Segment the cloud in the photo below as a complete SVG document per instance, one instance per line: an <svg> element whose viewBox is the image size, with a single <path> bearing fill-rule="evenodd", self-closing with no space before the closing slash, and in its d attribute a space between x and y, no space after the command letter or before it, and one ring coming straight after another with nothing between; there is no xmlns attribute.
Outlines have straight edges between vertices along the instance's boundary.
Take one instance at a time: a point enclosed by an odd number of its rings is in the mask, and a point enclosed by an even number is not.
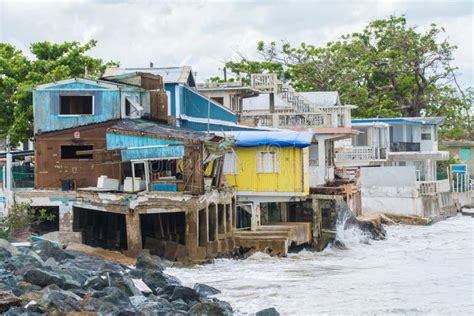
<svg viewBox="0 0 474 316"><path fill-rule="evenodd" d="M77 40L84 41L94 38L98 40L98 46L92 50L92 55L108 60L120 61L123 66L147 66L151 60L155 65L166 66L190 64L198 74L198 81L219 73L225 61L234 56L237 51L252 57L256 55L255 49L257 41L286 40L296 44L302 41L319 45L338 38L343 34L361 30L371 20L387 17L392 14L406 14L410 24L425 27L433 22L446 27L448 40L459 47L455 55L455 65L460 68L461 80L464 85L473 85L472 51L473 25L473 5L471 1L376 1L372 0L346 1L188 1L84 1L36 1L18 2L2 1L0 7L0 41L11 43L26 52L32 42L48 40L56 42Z"/></svg>

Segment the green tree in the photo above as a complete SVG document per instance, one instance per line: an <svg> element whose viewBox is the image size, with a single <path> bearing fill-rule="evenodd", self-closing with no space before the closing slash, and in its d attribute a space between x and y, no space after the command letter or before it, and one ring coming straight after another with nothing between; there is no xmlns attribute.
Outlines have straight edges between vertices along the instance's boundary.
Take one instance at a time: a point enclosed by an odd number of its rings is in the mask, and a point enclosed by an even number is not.
<svg viewBox="0 0 474 316"><path fill-rule="evenodd" d="M108 66L119 64L111 61L106 63L101 59L86 55L97 43L94 39L84 44L77 42L65 42L61 44L46 42L39 42L31 44L30 49L33 58L28 58L19 50L12 45L0 42L0 138L4 138L9 133L11 137L12 143L17 143L32 136L33 115L32 104L32 88L37 85L74 77L84 77L99 78Z"/></svg>
<svg viewBox="0 0 474 316"><path fill-rule="evenodd" d="M457 84L455 73L456 69L450 66L456 47L440 39L444 29L433 24L424 33L409 25L404 17L391 16L387 19L377 20L370 23L360 32L344 35L338 40L321 47L303 43L295 47L284 41L280 44L259 42L256 49L260 56L259 60L251 60L242 56L239 60L226 62L226 67L232 72L248 81L251 73L275 73L284 78L298 91L326 91L335 90L339 92L343 103L358 106L353 112L353 117L374 117L440 115L447 116L450 128L455 126L457 139L472 133L472 105L468 97L462 98L466 93Z"/></svg>

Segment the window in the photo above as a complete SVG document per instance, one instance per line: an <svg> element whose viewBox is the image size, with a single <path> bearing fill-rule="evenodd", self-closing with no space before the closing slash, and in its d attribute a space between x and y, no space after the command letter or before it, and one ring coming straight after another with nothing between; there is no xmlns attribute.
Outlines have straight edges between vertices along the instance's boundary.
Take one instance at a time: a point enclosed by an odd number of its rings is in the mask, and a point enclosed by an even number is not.
<svg viewBox="0 0 474 316"><path fill-rule="evenodd" d="M471 148L460 148L460 160L465 161L470 161L471 159Z"/></svg>
<svg viewBox="0 0 474 316"><path fill-rule="evenodd" d="M226 153L224 159L224 164L223 168L224 174L237 174L237 156L235 152L233 150L232 152Z"/></svg>
<svg viewBox="0 0 474 316"><path fill-rule="evenodd" d="M64 145L62 146L61 147L61 159L93 159L93 154L83 154L77 153L80 151L93 150L93 146L87 145Z"/></svg>
<svg viewBox="0 0 474 316"><path fill-rule="evenodd" d="M60 110L59 115L93 115L93 96L87 95L78 95L74 96L70 95L62 95L58 98L60 98Z"/></svg>
<svg viewBox="0 0 474 316"><path fill-rule="evenodd" d="M278 173L279 157L278 152L270 151L258 151L257 154L257 173Z"/></svg>
<svg viewBox="0 0 474 316"><path fill-rule="evenodd" d="M431 140L431 133L422 133L421 136L421 140Z"/></svg>
<svg viewBox="0 0 474 316"><path fill-rule="evenodd" d="M122 113L124 117L137 118L139 118L144 110L142 106L140 105L140 101L138 96L130 96L126 95L124 99L125 99L123 104L122 102L123 109Z"/></svg>
<svg viewBox="0 0 474 316"><path fill-rule="evenodd" d="M224 105L224 98L222 97L212 97L209 99L211 99L216 102L222 105Z"/></svg>

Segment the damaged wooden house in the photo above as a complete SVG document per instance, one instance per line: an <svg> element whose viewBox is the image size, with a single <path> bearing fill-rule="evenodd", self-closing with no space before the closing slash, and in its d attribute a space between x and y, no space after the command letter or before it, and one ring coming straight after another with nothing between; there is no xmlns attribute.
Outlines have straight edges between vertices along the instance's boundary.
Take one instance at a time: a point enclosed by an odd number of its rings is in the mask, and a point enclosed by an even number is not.
<svg viewBox="0 0 474 316"><path fill-rule="evenodd" d="M235 194L232 188L225 186L222 180L223 155L232 142L214 134L192 131L176 126L163 124L170 121L168 98L161 76L137 72L119 80L96 80L76 78L38 86L34 89L35 173L35 190L14 193L9 204L26 202L35 207L46 207L58 215L57 231L61 241L79 241L89 245L137 253L143 249L172 260L203 260L234 249L232 231L235 224Z"/></svg>

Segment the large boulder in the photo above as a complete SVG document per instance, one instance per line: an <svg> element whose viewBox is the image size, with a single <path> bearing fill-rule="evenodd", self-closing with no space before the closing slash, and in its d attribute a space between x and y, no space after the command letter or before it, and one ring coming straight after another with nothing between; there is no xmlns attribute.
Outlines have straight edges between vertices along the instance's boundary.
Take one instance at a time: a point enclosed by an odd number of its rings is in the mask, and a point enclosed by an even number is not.
<svg viewBox="0 0 474 316"><path fill-rule="evenodd" d="M156 293L159 290L164 288L169 285L181 285L174 278L170 277L164 273L163 272L153 271L147 271L144 275L142 279L145 284Z"/></svg>
<svg viewBox="0 0 474 316"><path fill-rule="evenodd" d="M41 241L36 241L32 243L32 250L36 252L44 261L51 257L55 259L58 263L59 262L66 259L71 259L75 256L67 252L60 248L59 244L50 241L44 240L39 240Z"/></svg>
<svg viewBox="0 0 474 316"><path fill-rule="evenodd" d="M135 308L133 306L130 300L128 295L118 288L114 287L108 287L100 291L94 292L84 308L85 310L90 311L96 311L99 313L110 315L132 315L136 314Z"/></svg>
<svg viewBox="0 0 474 316"><path fill-rule="evenodd" d="M38 308L42 311L51 315L61 315L72 312L77 312L81 311L80 304L81 298L78 296L70 292L58 289L56 290L50 290L46 291L41 299L38 303Z"/></svg>
<svg viewBox="0 0 474 316"><path fill-rule="evenodd" d="M256 316L278 316L280 315L276 309L272 307L270 308L264 309L256 313Z"/></svg>
<svg viewBox="0 0 474 316"><path fill-rule="evenodd" d="M161 264L161 260L160 258L156 256L149 255L143 254L145 255L141 255L137 258L136 267L138 269L146 270L163 271L163 268Z"/></svg>
<svg viewBox="0 0 474 316"><path fill-rule="evenodd" d="M174 286L173 292L172 293L169 297L170 302L171 301L182 300L187 303L199 301L201 297L199 293L195 290L191 288L182 286Z"/></svg>
<svg viewBox="0 0 474 316"><path fill-rule="evenodd" d="M206 297L207 297L219 294L221 293L221 291L215 288L205 284L197 283L195 285L194 283L193 289L201 295L201 296Z"/></svg>
<svg viewBox="0 0 474 316"><path fill-rule="evenodd" d="M7 316L41 316L44 314L35 312L23 307L11 307L7 312L2 315Z"/></svg>
<svg viewBox="0 0 474 316"><path fill-rule="evenodd" d="M31 269L26 272L23 279L27 282L43 287L53 284L55 284L61 287L64 285L64 280L62 276L54 272L40 269Z"/></svg>

